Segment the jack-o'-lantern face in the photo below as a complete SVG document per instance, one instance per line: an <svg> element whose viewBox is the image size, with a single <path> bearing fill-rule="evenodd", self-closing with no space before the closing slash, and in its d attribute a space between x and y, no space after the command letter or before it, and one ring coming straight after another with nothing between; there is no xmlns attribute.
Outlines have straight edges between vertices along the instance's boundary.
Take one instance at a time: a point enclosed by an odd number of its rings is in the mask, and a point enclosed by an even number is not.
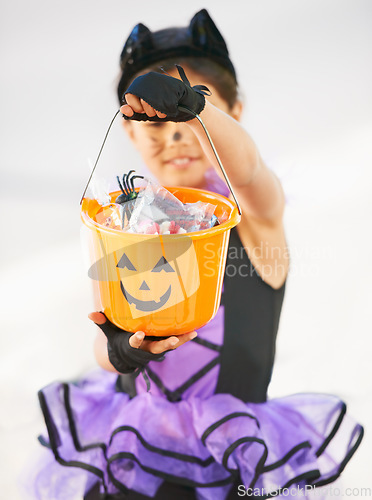
<svg viewBox="0 0 372 500"><path fill-rule="evenodd" d="M169 285L164 294L161 295L158 301L153 299L147 300L143 300L136 298L125 289L122 279L120 285L122 292L129 304L134 304L137 310L151 312L159 309L167 303L170 297L172 290L172 284ZM165 273L176 272L163 256L162 256L151 271L158 273L164 271ZM137 271L125 253L124 253L117 266L122 269L126 269L130 271ZM144 279L138 289L142 291L148 291L151 297L151 289Z"/></svg>
<svg viewBox="0 0 372 500"><path fill-rule="evenodd" d="M155 238L153 241L135 245L131 245L124 249L116 265L118 274L120 278L120 289L129 306L134 318L159 311L175 305L184 300L196 291L199 286L199 278L198 267L194 249L190 239L179 240L176 244Z"/></svg>
<svg viewBox="0 0 372 500"><path fill-rule="evenodd" d="M103 282L111 282L124 304L118 307L123 309L122 313L135 319L151 314L155 314L174 306L188 298L196 292L200 285L199 267L192 240L184 235L180 237L176 235L167 236L147 235L143 237L136 235L136 241L126 246L119 246L100 243L94 247L96 260L87 273L92 280ZM106 253L106 249L111 249L110 253Z"/></svg>

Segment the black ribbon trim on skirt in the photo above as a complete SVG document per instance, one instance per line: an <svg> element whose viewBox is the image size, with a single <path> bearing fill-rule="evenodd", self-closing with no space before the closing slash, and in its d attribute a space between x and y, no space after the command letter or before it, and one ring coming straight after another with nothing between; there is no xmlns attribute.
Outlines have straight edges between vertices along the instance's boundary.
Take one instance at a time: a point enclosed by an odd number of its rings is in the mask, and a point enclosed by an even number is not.
<svg viewBox="0 0 372 500"><path fill-rule="evenodd" d="M106 453L107 447L105 443L93 443L86 445L82 446L79 440L76 427L72 409L70 402L70 389L67 383L62 384L64 396L64 401L67 415L68 419L70 432L72 437L75 448L77 451L82 452L87 451L91 449L97 448L101 448L106 459Z"/></svg>
<svg viewBox="0 0 372 500"><path fill-rule="evenodd" d="M257 465L254 477L249 487L253 488L261 474L282 466L299 450L312 445L306 440L292 448L283 458L272 464L264 465L268 455L267 444L261 439L253 437L242 437L231 444L224 452L222 464L230 476L222 480L209 483L198 483L189 479L162 472L144 465L140 463L137 457L129 452L119 452L107 459L107 446L103 443L93 443L82 447L79 440L74 417L70 401L70 389L68 384L62 384L63 389L64 401L69 427L74 445L77 451L85 451L97 447L101 448L107 461L107 471L111 481L121 492L127 493L129 489L114 476L111 470L111 465L114 461L125 458L135 461L144 471L174 483L194 487L216 487L229 484L235 480L238 470L228 468L228 459L235 449L241 444L247 442L256 442L264 446L264 451ZM44 439L39 439L42 444L51 448L57 462L64 466L77 467L92 473L101 479L104 490L107 492L103 471L95 466L78 461L66 461L58 454L58 448L61 444L59 435L50 412L43 392L39 391L38 396L46 425L50 442L49 446ZM362 441L364 434L364 428L357 423L351 436L349 443L351 443L358 432L357 440L341 462L336 473L330 477L314 482L321 477L320 471L316 469L309 471L290 480L284 486L261 498L271 498L278 495L284 489L294 484L306 479L308 483L316 487L320 487L335 481L340 475ZM172 457L179 460L196 463L204 467L210 465L215 461L212 456L204 460L196 457L158 448L146 442L142 435L135 429L128 426L120 426L111 433L110 443L117 433L125 429L133 431L147 449L161 455ZM346 412L346 405L342 402L340 413L332 430L317 451L318 456L323 452L338 430ZM204 444L209 435L219 426L230 419L239 416L247 416L256 420L258 427L260 422L250 414L235 412L214 423L203 433L202 440Z"/></svg>
<svg viewBox="0 0 372 500"><path fill-rule="evenodd" d="M271 464L267 465L263 467L262 472L268 472L273 470L283 465L295 454L300 450L306 448L311 448L311 445L309 441L305 441L301 443L300 443L293 448L281 459Z"/></svg>
<svg viewBox="0 0 372 500"><path fill-rule="evenodd" d="M303 473L290 480L283 486L273 492L269 493L268 494L261 497L259 497L263 500L270 498L276 497L281 494L283 490L287 489L294 484L306 480L308 485L308 481L311 481L315 479L320 476L320 474L319 470L315 469L314 470Z"/></svg>
<svg viewBox="0 0 372 500"><path fill-rule="evenodd" d="M358 436L356 442L346 455L340 464L336 473L328 478L323 479L311 485L318 487L326 485L331 483L337 480L356 451L360 444L364 436L364 428L359 424L357 424L354 429L350 442L353 440L355 434L358 433Z"/></svg>
<svg viewBox="0 0 372 500"><path fill-rule="evenodd" d="M182 477L171 474L157 470L145 465L143 465L135 455L129 452L120 452L111 456L108 460L108 471L112 463L117 460L124 459L129 459L137 463L141 469L157 477L159 477L167 481L186 486L195 487L205 487L205 488L222 486L233 483L235 479L237 471L233 471L233 473L227 477L221 480L208 483L200 483L187 478ZM113 484L119 488L118 484L123 484L115 478L116 483Z"/></svg>
<svg viewBox="0 0 372 500"><path fill-rule="evenodd" d="M168 389L157 375L147 366L147 372L150 378L165 395L170 402L176 402L181 400L181 395L190 387L197 381L203 377L204 375L218 364L220 360L220 356L218 356L209 363L197 372L178 388L172 391Z"/></svg>
<svg viewBox="0 0 372 500"><path fill-rule="evenodd" d="M135 461L146 471L147 469L152 473L152 469L141 465L139 461L133 454L126 452L122 452L107 459L107 447L105 443L93 443L88 445L82 446L79 439L70 399L70 388L68 384L61 384L63 391L63 399L69 424L69 428L76 451L81 452L96 448L102 448L107 462L107 471L111 481L118 489L121 493L126 493L130 490L114 476L110 466L113 461L120 458L130 458ZM58 432L55 426L47 405L44 394L40 390L39 395L40 403L44 416L50 439L50 445L57 461L62 465L71 466L84 469L97 475L101 479L106 493L107 489L104 480L104 475L102 470L83 462L75 461L68 462L62 459L59 455L55 445L57 441L54 436L58 437L58 446L60 446ZM129 426L121 426L114 430L111 435L109 443L111 444L114 435L122 430L126 427L134 432L144 446L151 451L163 456L168 456L182 461L196 463L204 468L215 462L214 458L211 456L204 460L198 457L162 449L154 446L146 442L142 435L136 429ZM189 485L182 482L183 478L169 474L159 472L154 469L154 474L165 479L169 479L175 483ZM212 487L222 486L230 483L234 481L234 477L229 476L227 479L208 484ZM55 434L51 431L54 427ZM195 482L194 486L200 484Z"/></svg>
<svg viewBox="0 0 372 500"><path fill-rule="evenodd" d="M109 443L110 446L113 439L116 434L122 431L127 430L133 432L137 436L144 447L150 451L158 454L162 456L168 456L175 459L187 462L196 463L203 467L207 467L214 462L214 458L211 456L203 460L199 457L180 453L169 450L162 449L148 443L140 433L138 430L130 426L121 426L112 431ZM68 384L62 384L64 391L64 402L68 419L70 432L73 436L73 441L76 451L87 451L87 450L99 447L104 451L104 455L107 461L107 447L105 443L93 443L88 445L82 446L78 437L75 421L71 407L70 396L70 392Z"/></svg>
<svg viewBox="0 0 372 500"><path fill-rule="evenodd" d="M114 430L111 436L109 444L111 445L113 439L116 434L123 431L129 431L134 433L138 438L143 446L150 451L158 454L163 456L167 456L173 458L187 462L199 464L202 467L206 467L215 461L212 455L205 459L202 459L196 456L184 454L156 447L147 442L142 436L137 429L130 426L121 426Z"/></svg>
<svg viewBox="0 0 372 500"><path fill-rule="evenodd" d="M332 430L328 436L323 443L316 452L316 456L319 457L324 451L337 432L341 424L346 413L347 406L343 401L340 409L340 413L334 426Z"/></svg>
<svg viewBox="0 0 372 500"><path fill-rule="evenodd" d="M329 484L337 480L356 451L362 441L364 434L364 428L358 423L354 429L350 439L349 444L350 444L358 432L358 436L355 443L345 456L338 467L337 472L328 478L318 480L321 476L320 470L316 469L303 474L292 479L281 488L262 498L271 498L280 494L282 490L302 480L307 479L312 486L319 487ZM250 485L253 488L261 474L273 470L282 466L299 450L305 448L311 448L311 444L308 440L297 445L293 448L280 460L272 464L265 466L264 465L268 455L267 445L263 440L256 438L243 437L231 444L225 451L222 462L225 468L231 472L236 469L229 469L227 465L230 454L240 445L245 442L258 442L264 446L264 451L258 464L257 464L255 476ZM332 430L318 450L324 451L326 447L335 435L340 426L346 412L346 404L342 402L340 414Z"/></svg>
<svg viewBox="0 0 372 500"><path fill-rule="evenodd" d="M303 448L311 448L311 444L307 441L295 446L280 460L267 466L264 466L268 455L267 444L262 440L257 438L243 437L231 444L225 451L223 458L223 464L225 468L231 472L236 470L228 467L228 460L232 452L240 445L247 442L256 442L264 446L264 451L256 467L255 475L248 488L254 488L260 476L264 473L273 470L282 466L296 453ZM283 486L278 489L263 496L262 499L271 498L277 496L286 488L305 479L310 480L314 480L320 477L320 470L315 469L301 474L291 479Z"/></svg>
<svg viewBox="0 0 372 500"><path fill-rule="evenodd" d="M48 448L48 449L52 450L52 448L50 442L46 441L44 437L41 435L39 435L37 439L38 439L39 443L44 447Z"/></svg>
<svg viewBox="0 0 372 500"><path fill-rule="evenodd" d="M226 422L234 418L243 417L248 417L254 420L255 420L257 427L260 428L260 425L256 417L246 412L234 412L224 417L207 428L203 433L201 440L203 442L204 446L206 445L205 441L213 431Z"/></svg>
<svg viewBox="0 0 372 500"><path fill-rule="evenodd" d="M61 445L59 436L53 420L50 413L49 408L44 395L41 390L38 393L39 401L43 414L49 437L50 443L51 448L55 458L58 463L63 466L80 468L89 472L93 474L99 478L102 482L103 487L105 492L107 492L107 487L105 481L104 475L102 470L96 467L86 463L78 461L73 460L69 461L64 460L58 453L58 447Z"/></svg>

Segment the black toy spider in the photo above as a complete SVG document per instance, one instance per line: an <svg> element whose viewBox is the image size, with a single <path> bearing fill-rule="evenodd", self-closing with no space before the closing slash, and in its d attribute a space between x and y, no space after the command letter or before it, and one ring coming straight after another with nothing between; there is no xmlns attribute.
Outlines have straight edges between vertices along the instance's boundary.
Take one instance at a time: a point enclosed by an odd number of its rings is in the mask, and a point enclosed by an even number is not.
<svg viewBox="0 0 372 500"><path fill-rule="evenodd" d="M134 183L134 178L139 178L144 179L144 177L139 175L130 175L136 171L132 170L123 175L122 181L121 182L119 176L117 176L117 180L120 188L123 194L119 195L115 202L118 204L122 204L127 202L136 198L138 194L135 190Z"/></svg>
<svg viewBox="0 0 372 500"><path fill-rule="evenodd" d="M125 214L128 220L129 220L134 207L135 201L138 195L138 194L135 190L134 183L134 179L139 178L144 179L144 177L140 175L131 175L136 171L132 170L122 176L122 182L117 175L117 180L120 188L122 192L122 194L118 196L115 202L122 206L122 227L124 227L125 221Z"/></svg>

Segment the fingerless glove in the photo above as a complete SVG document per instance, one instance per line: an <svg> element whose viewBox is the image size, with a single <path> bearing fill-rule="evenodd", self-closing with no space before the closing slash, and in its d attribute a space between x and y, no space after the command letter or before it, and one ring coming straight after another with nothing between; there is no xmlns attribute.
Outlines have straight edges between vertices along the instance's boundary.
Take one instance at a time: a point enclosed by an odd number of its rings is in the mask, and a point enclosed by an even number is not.
<svg viewBox="0 0 372 500"><path fill-rule="evenodd" d="M145 101L156 110L167 115L166 118L159 118L158 116L150 117L144 113L135 113L130 117L124 116L125 120L148 121L163 121L184 122L192 119L204 109L205 103L205 95L210 95L209 89L203 85L198 85L191 87L184 71L181 66L176 65L181 78L181 80L168 75L155 72L150 72L138 77L133 81L124 94L124 99L126 94L132 94ZM179 106L186 108L191 111L179 110Z"/></svg>
<svg viewBox="0 0 372 500"><path fill-rule="evenodd" d="M108 341L108 356L111 363L117 371L124 374L133 372L137 369L141 369L146 366L148 362L153 360L160 361L165 358L163 354L154 354L138 348L134 348L129 344L129 340L133 333L128 332L117 327L106 318L106 322L100 325L96 324L104 333Z"/></svg>

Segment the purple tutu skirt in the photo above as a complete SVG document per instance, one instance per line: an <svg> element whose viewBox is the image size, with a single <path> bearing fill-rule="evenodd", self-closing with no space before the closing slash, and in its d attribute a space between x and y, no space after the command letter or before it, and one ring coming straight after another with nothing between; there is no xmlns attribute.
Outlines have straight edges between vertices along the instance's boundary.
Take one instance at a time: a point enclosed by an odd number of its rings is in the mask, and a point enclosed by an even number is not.
<svg viewBox="0 0 372 500"><path fill-rule="evenodd" d="M163 480L194 487L198 497L207 500L223 500L239 475L245 487L258 488L274 495L279 494L281 489L300 484L324 485L336 480L362 440L363 428L346 413L346 405L335 396L323 394L298 394L270 400L264 403L245 403L229 394L216 394L206 399L195 397L171 403L166 398L144 393L130 399L128 394L114 390L117 375L99 370L76 384L53 383L40 391L39 396L49 435L39 438L46 448L44 462L36 465L31 497L46 500L70 500L82 497L95 483L100 482L102 492L114 494L131 490L153 497Z"/></svg>

